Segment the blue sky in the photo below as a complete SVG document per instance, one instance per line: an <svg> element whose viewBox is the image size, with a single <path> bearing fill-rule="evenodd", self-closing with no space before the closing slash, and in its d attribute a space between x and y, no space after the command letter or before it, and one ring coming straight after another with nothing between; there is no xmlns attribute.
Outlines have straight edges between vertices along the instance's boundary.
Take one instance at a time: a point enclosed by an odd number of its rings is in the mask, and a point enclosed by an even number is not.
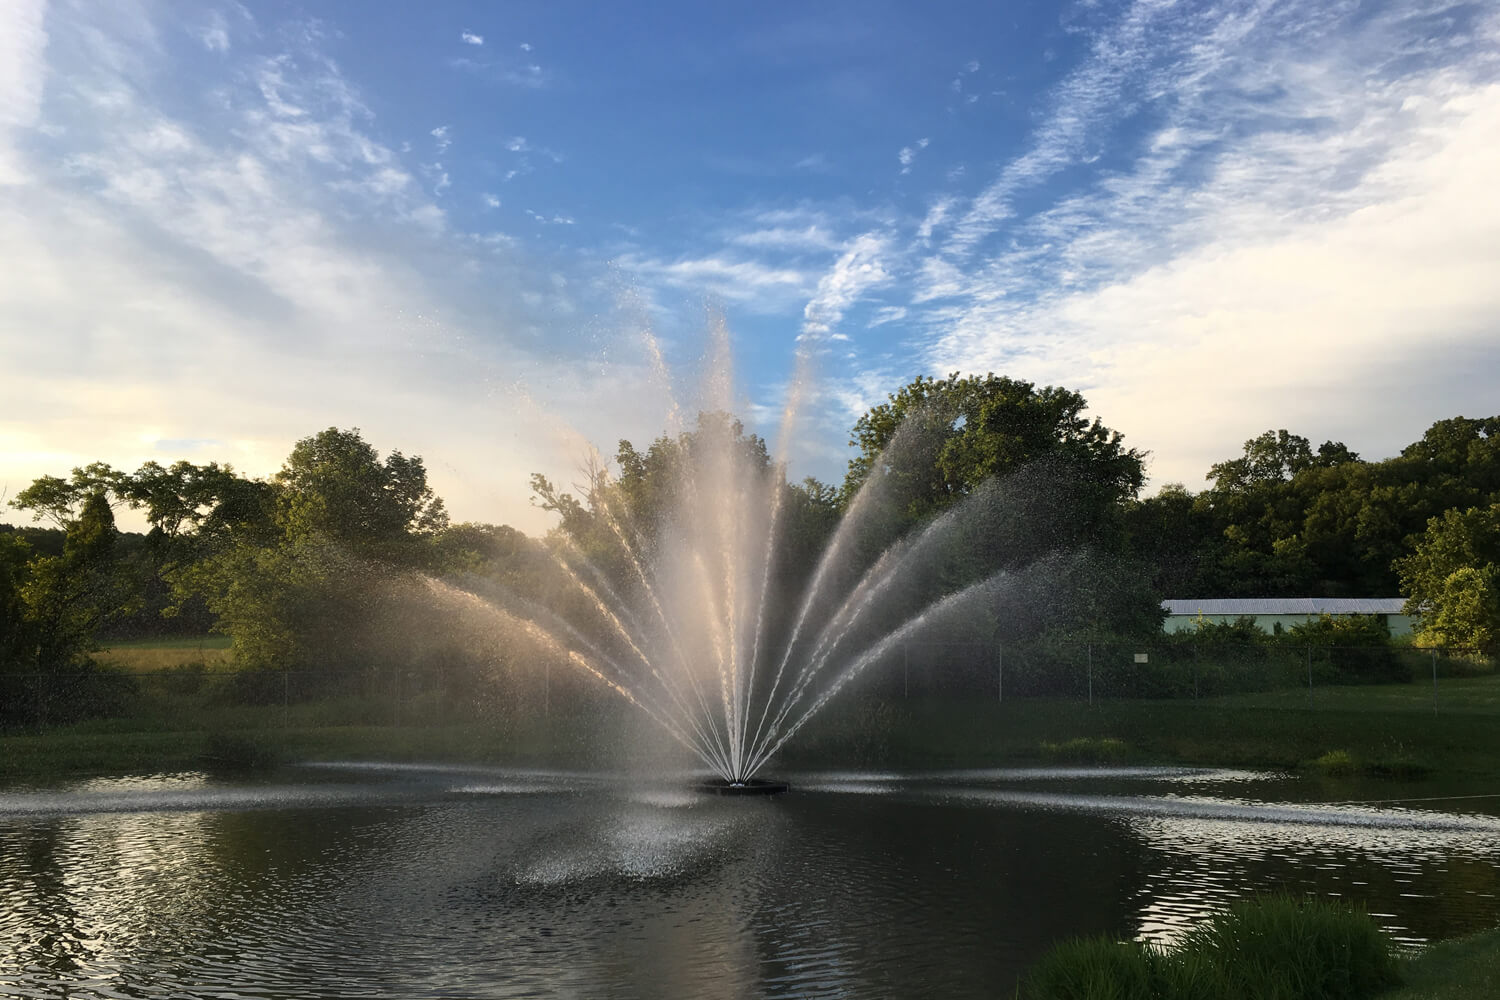
<svg viewBox="0 0 1500 1000"><path fill-rule="evenodd" d="M993 371L1083 391L1096 414L1151 454L1151 479L1200 486L1208 466L1269 426L1343 441L1371 459L1390 455L1440 417L1493 415L1500 340L1500 15L1492 4L1215 2L739 5L82 2L13 0L0 9L0 474L9 492L87 461L228 460L250 475L272 473L296 439L330 425L359 426L378 448L420 453L457 517L543 527L524 486L532 470L570 482L592 445L647 439L671 425L669 394L641 341L644 328L660 339L682 413L701 403L692 387L716 315L731 331L738 411L770 437L800 350L815 363L792 472L839 479L852 420L915 375Z"/></svg>

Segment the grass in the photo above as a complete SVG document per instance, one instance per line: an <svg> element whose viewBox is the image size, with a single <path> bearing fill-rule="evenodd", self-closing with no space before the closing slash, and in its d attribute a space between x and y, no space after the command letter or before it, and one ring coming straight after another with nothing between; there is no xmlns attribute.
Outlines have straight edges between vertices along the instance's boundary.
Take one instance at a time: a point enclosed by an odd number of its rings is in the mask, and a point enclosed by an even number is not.
<svg viewBox="0 0 1500 1000"><path fill-rule="evenodd" d="M1381 995L1381 1000L1492 1000L1500 995L1500 929L1437 944L1401 963L1402 988Z"/></svg>
<svg viewBox="0 0 1500 1000"><path fill-rule="evenodd" d="M1314 762L1335 751L1349 756L1348 774L1413 780L1430 774L1458 780L1500 780L1500 759L1493 734L1500 719L1500 676L1444 681L1441 715L1412 706L1407 685L1351 687L1309 705L1305 694L1254 694L1203 700L1126 700L1086 703L1046 699L1009 700L1001 704L957 701L913 701L894 717L896 725L886 734L887 755L880 761L848 761L843 716L852 709L831 704L827 720L816 720L783 752L784 760L809 766L821 761L915 767L986 766L1066 759L1067 753L1110 747L1111 754L1097 753L1094 760L1226 766L1319 772Z"/></svg>
<svg viewBox="0 0 1500 1000"><path fill-rule="evenodd" d="M1204 700L1126 700L1086 703L1049 699L986 701L853 698L833 703L782 750L778 763L784 768L833 766L958 767L1062 762L1182 764L1299 770L1337 780L1359 775L1408 780L1430 775L1465 782L1500 781L1500 754L1495 753L1494 732L1500 717L1500 676L1443 681L1441 715L1413 708L1408 685L1353 687L1309 704L1304 694L1255 694ZM570 713L555 701L551 719L537 719L539 705L478 709L429 694L396 698L379 690L282 705L279 685L262 705L232 704L212 671L178 668L146 681L126 716L50 728L41 733L0 736L0 777L169 768L193 757L208 732L260 734L283 745L287 758L338 755L400 759L533 759L545 753L587 759L598 711Z"/></svg>
<svg viewBox="0 0 1500 1000"><path fill-rule="evenodd" d="M224 669L232 666L233 658L230 636L206 636L202 637L158 639L110 642L106 647L94 653L92 658L102 665L118 668L133 673L145 673L198 664L210 669Z"/></svg>
<svg viewBox="0 0 1500 1000"><path fill-rule="evenodd" d="M1119 942L1104 938L1080 939L1063 943L1043 957L1026 979L1020 994L1027 1000L1201 1000L1363 1000L1374 997L1398 981L1398 963L1389 940L1363 911L1340 903L1277 896L1241 901L1192 930L1177 947L1166 951L1138 942Z"/></svg>

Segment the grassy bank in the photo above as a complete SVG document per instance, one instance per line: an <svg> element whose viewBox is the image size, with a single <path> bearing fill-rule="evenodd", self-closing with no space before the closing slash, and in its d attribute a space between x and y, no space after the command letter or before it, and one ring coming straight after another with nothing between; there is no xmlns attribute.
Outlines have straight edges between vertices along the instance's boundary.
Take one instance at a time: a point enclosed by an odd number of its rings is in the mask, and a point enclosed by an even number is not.
<svg viewBox="0 0 1500 1000"><path fill-rule="evenodd" d="M1177 946L1163 950L1140 942L1095 938L1070 939L1051 950L1034 966L1016 993L1025 1000L1190 1000L1207 997L1244 1000L1486 1000L1500 996L1500 929L1435 945L1415 955L1400 956L1364 911L1341 902L1280 897L1245 899L1194 928Z"/></svg>
<svg viewBox="0 0 1500 1000"><path fill-rule="evenodd" d="M1177 946L1164 950L1138 942L1119 942L1104 938L1077 939L1063 943L1044 956L1027 977L1019 994L1027 1000L1294 1000L1369 1000L1399 980L1398 965L1391 942L1362 910L1331 901L1272 897L1242 900L1193 928Z"/></svg>
<svg viewBox="0 0 1500 1000"><path fill-rule="evenodd" d="M1500 676L1445 682L1437 716L1411 685L1351 687L1321 692L1273 692L1201 700L1123 700L1086 703L1045 699L982 701L853 698L835 702L782 749L780 767L973 767L1077 762L1191 764L1298 770L1331 776L1366 775L1411 779L1432 775L1471 782L1500 781L1494 733L1500 717ZM539 704L488 708L427 696L394 698L381 693L247 706L216 697L192 675L184 675L184 684L152 686L119 717L0 737L0 778L192 767L208 733L233 733L274 746L285 760L335 758L585 762L612 759L645 742L611 719L637 720L625 707L597 701L589 711L571 711L555 702L545 718ZM605 741L598 733L622 734Z"/></svg>
<svg viewBox="0 0 1500 1000"><path fill-rule="evenodd" d="M1500 676L1449 682L1442 690L1441 714L1432 714L1429 689L1426 705L1412 699L1411 685L1352 687L1309 701L1305 691L1234 696L1208 700L1121 700L1094 704L1040 699L990 703L896 701L837 705L785 749L784 760L802 764L824 759L860 765L967 766L1068 761L1195 764L1317 771L1317 761L1337 752L1348 757L1352 773L1408 778L1432 774L1455 778L1500 780L1500 753L1496 753L1495 728L1500 716Z"/></svg>
<svg viewBox="0 0 1500 1000"><path fill-rule="evenodd" d="M1500 996L1500 928L1468 937L1436 944L1414 957L1403 961L1401 968L1402 988L1381 995L1381 1000L1490 1000Z"/></svg>

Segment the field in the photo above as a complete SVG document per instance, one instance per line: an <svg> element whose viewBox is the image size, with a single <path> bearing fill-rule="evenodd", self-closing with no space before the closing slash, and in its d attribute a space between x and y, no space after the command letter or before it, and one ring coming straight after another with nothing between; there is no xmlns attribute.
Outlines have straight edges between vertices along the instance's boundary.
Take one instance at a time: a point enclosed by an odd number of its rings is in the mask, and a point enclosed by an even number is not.
<svg viewBox="0 0 1500 1000"><path fill-rule="evenodd" d="M100 664L136 673L164 670L192 664L201 664L210 669L228 668L234 662L229 636L208 636L187 639L177 638L112 642L93 654L93 659Z"/></svg>

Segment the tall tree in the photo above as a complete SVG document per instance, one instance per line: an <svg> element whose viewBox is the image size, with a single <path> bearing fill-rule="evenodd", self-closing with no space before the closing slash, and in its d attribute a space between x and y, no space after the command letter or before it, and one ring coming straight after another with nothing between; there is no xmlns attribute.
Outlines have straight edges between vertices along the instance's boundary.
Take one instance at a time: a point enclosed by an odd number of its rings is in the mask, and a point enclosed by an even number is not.
<svg viewBox="0 0 1500 1000"><path fill-rule="evenodd" d="M119 535L109 501L102 489L86 498L76 518L69 522L62 556L34 559L29 566L29 578L20 592L35 635L37 665L47 669L61 669L75 663L82 654L93 648L97 629L110 617L119 613L128 605L131 595L115 558L115 547Z"/></svg>
<svg viewBox="0 0 1500 1000"><path fill-rule="evenodd" d="M393 451L382 462L377 451L362 439L359 429L344 430L333 427L298 442L272 482L278 487L278 519L288 537L320 536L344 545L357 555L401 561L412 556L414 539L428 536L447 525L446 508L428 485L422 458Z"/></svg>
<svg viewBox="0 0 1500 1000"><path fill-rule="evenodd" d="M1492 651L1500 638L1500 503L1463 510L1451 509L1429 521L1412 554L1396 561L1408 613L1420 617L1419 641L1431 646L1457 646Z"/></svg>
<svg viewBox="0 0 1500 1000"><path fill-rule="evenodd" d="M991 477L1013 471L1025 464L1044 457L1065 461L1098 490L1098 498L1108 505L1135 496L1144 482L1144 453L1125 447L1121 434L1082 414L1088 405L1083 395L1057 386L1038 388L1031 382L994 375L961 377L957 372L942 380L920 376L863 415L854 425L850 443L859 453L850 461L842 492L847 500L874 473L903 476L911 481L911 515L919 518L953 503ZM914 440L904 450L919 457L906 468L891 466L889 451L898 434Z"/></svg>

